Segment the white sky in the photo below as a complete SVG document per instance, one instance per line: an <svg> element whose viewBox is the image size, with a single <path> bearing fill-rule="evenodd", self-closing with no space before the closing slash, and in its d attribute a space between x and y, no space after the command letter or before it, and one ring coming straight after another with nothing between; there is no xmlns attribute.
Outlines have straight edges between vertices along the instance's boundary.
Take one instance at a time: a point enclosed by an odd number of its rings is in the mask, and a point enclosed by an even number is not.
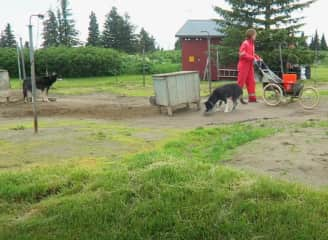
<svg viewBox="0 0 328 240"><path fill-rule="evenodd" d="M224 7L224 0L94 0L90 1L82 0L70 0L73 12L73 16L76 21L76 26L80 33L80 38L83 42L87 38L89 15L92 10L96 12L101 27L102 27L105 16L110 10L112 6L116 6L122 14L126 12L131 16L131 21L139 27L143 27L153 35L155 36L159 45L166 49L173 48L175 40L175 34L187 19L205 19L216 18L217 14L213 10L213 6L219 5ZM56 8L58 0L0 0L1 11L0 16L0 29L3 29L7 22L11 23L16 35L22 37L27 41L27 27L29 15L36 13L44 13L51 7ZM320 34L324 32L328 36L327 12L328 8L328 0L319 0L310 8L305 10L303 14L307 17L306 21L307 25L303 28L306 34L311 36L317 28ZM35 21L35 32L37 32L38 26L37 21ZM41 37L36 37L40 45L42 40ZM39 33L42 29L41 22L39 25Z"/></svg>

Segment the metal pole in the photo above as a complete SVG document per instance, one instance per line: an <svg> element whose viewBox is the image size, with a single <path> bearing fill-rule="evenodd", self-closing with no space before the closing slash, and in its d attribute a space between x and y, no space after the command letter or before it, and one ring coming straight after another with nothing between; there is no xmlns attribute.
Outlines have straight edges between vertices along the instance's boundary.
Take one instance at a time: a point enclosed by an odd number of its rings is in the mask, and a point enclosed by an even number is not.
<svg viewBox="0 0 328 240"><path fill-rule="evenodd" d="M22 68L22 76L24 81L26 78L26 73L25 62L24 49L22 41L22 38L20 38L20 53Z"/></svg>
<svg viewBox="0 0 328 240"><path fill-rule="evenodd" d="M143 48L143 87L147 86L146 85L145 69L145 48Z"/></svg>
<svg viewBox="0 0 328 240"><path fill-rule="evenodd" d="M19 79L22 80L21 65L20 58L20 54L19 45L18 42L16 47L17 55L17 61L18 67Z"/></svg>
<svg viewBox="0 0 328 240"><path fill-rule="evenodd" d="M209 67L208 73L209 89L210 95L212 92L212 71L211 56L211 38L209 34L208 35L208 62L209 64L208 69Z"/></svg>
<svg viewBox="0 0 328 240"><path fill-rule="evenodd" d="M208 46L207 61L208 67L207 65L208 69L208 80L209 90L209 94L213 93L212 92L212 74L211 69L212 71L211 64L211 40L210 33L207 31L201 31L202 33L206 33L208 37Z"/></svg>
<svg viewBox="0 0 328 240"><path fill-rule="evenodd" d="M30 22L28 27L29 29L29 45L30 55L31 73L32 92L32 106L34 118L34 132L35 134L38 133L38 119L36 101L36 88L35 69L34 48L33 45L33 29L31 21L32 20L32 16L30 16Z"/></svg>

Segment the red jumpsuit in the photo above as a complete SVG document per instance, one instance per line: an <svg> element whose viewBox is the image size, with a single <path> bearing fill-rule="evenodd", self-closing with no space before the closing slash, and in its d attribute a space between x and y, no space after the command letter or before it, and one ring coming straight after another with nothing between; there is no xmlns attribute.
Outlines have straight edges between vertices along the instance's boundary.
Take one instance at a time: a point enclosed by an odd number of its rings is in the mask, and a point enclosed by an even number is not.
<svg viewBox="0 0 328 240"><path fill-rule="evenodd" d="M255 53L255 47L254 42L252 39L248 39L243 42L240 48L239 53L238 74L238 85L242 88L247 87L250 102L256 102L256 93L255 95L256 84L254 74L254 60L256 60L260 59Z"/></svg>

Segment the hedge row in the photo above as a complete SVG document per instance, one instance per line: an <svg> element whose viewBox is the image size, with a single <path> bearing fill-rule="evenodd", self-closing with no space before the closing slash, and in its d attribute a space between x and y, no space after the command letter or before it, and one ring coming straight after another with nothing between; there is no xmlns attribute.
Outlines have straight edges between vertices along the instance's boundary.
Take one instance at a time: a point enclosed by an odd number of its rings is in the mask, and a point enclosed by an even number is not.
<svg viewBox="0 0 328 240"><path fill-rule="evenodd" d="M64 77L79 77L102 76L110 76L122 74L141 74L145 68L146 73L159 73L177 71L180 69L180 64L177 60L181 59L179 52L172 51L155 53L148 55L144 58L139 55L130 55L111 49L88 47L71 48L57 47L58 48L38 49L35 54L36 62L36 68L37 74L44 74L46 71L51 72L56 72ZM7 69L12 77L17 77L18 73L16 49L4 48L0 48L0 69ZM26 71L29 76L29 65L28 52L26 49L25 53Z"/></svg>

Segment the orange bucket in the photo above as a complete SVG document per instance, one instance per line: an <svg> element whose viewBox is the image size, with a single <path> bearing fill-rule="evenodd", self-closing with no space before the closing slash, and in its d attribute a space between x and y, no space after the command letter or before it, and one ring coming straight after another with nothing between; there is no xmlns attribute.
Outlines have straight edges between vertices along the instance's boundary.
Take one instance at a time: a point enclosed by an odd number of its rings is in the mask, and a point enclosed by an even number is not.
<svg viewBox="0 0 328 240"><path fill-rule="evenodd" d="M293 91L293 87L297 81L297 74L283 74L283 82L284 88L286 92L291 92Z"/></svg>

